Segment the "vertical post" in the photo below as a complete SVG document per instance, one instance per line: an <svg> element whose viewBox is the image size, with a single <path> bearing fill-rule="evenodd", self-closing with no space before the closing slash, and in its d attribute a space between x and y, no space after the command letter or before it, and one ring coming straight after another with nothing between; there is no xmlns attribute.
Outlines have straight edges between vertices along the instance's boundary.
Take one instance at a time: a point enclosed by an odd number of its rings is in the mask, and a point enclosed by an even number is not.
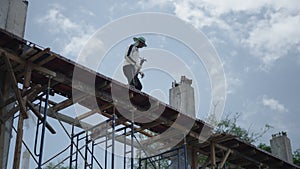
<svg viewBox="0 0 300 169"><path fill-rule="evenodd" d="M73 157L72 159L73 155L73 142L74 138L73 140L74 134L74 125L72 125L71 141L70 148L70 156L69 169L72 169L72 165Z"/></svg>
<svg viewBox="0 0 300 169"><path fill-rule="evenodd" d="M81 151L76 148L75 161L75 168L77 169L78 167L78 154L79 152L77 151ZM81 135L77 135L76 138L76 143L75 147L79 147L79 136Z"/></svg>
<svg viewBox="0 0 300 169"><path fill-rule="evenodd" d="M14 158L13 169L19 169L20 167L20 158L22 145L23 129L24 120L23 116L20 111L20 113L18 121L17 133L15 149L14 154Z"/></svg>
<svg viewBox="0 0 300 169"><path fill-rule="evenodd" d="M115 153L114 155L115 151L114 152L115 148L115 106L113 110L114 112L113 111L112 122L112 156L111 161L112 159L111 164L111 169L114 169L114 157Z"/></svg>
<svg viewBox="0 0 300 169"><path fill-rule="evenodd" d="M0 123L0 168L7 168L7 166L9 155L9 150L12 134L13 121L13 117L12 117L7 120ZM0 102L3 102L9 98L13 95L13 92L11 88L10 87L10 81L8 75L8 73L4 71L0 71L0 77L1 75L0 82L0 90L1 90L0 94L1 94L0 98ZM7 114L7 110L13 108L13 103L12 103L1 109L0 110L0 116L1 118L5 115Z"/></svg>
<svg viewBox="0 0 300 169"><path fill-rule="evenodd" d="M105 127L106 132L105 139L105 169L107 168L107 152L108 144L107 146L108 142L107 144L108 138L108 129L107 125L108 121L106 121L105 125L106 129Z"/></svg>
<svg viewBox="0 0 300 169"><path fill-rule="evenodd" d="M132 120L131 125L131 169L135 168L134 167L134 141L133 143L134 139L134 123Z"/></svg>
<svg viewBox="0 0 300 169"><path fill-rule="evenodd" d="M141 158L139 156L139 169L141 169Z"/></svg>
<svg viewBox="0 0 300 169"><path fill-rule="evenodd" d="M20 167L20 160L22 147L23 133L24 117L27 112L24 112L20 111L19 119L18 122L16 142L14 156L14 160L13 169L19 169ZM23 85L22 93L23 93L30 87L31 73L31 68L28 66L26 66L26 72ZM12 85L17 85L17 82L12 69L11 65L9 61L7 61L8 63L8 65L12 74L11 78L12 78L14 84ZM27 98L25 96L24 101L22 97L18 99L22 100L23 104L25 110L22 111L24 111L26 111L24 104L25 103ZM19 92L16 92L16 94L17 96ZM21 109L22 110L21 106L23 105L19 105ZM7 58L6 58L7 60L9 59ZM19 90L18 88L17 90Z"/></svg>
<svg viewBox="0 0 300 169"><path fill-rule="evenodd" d="M85 168L84 166L85 169L88 167L88 135L86 132L85 141L85 166L84 164Z"/></svg>
<svg viewBox="0 0 300 169"><path fill-rule="evenodd" d="M192 148L191 152L192 150L192 163L191 166L192 164L192 169L197 169L197 153L195 148Z"/></svg>
<svg viewBox="0 0 300 169"><path fill-rule="evenodd" d="M93 168L94 154L94 149L95 143L96 142L92 141L92 150L91 155L92 153L91 158L91 168Z"/></svg>
<svg viewBox="0 0 300 169"><path fill-rule="evenodd" d="M50 86L51 78L49 77L47 90L45 104L43 116L44 114L44 116L43 122L42 129L41 139L40 150L38 165L38 169L42 169L41 166L42 168L42 164L43 150L44 144L45 130L46 126L47 112L48 102L50 90Z"/></svg>
<svg viewBox="0 0 300 169"><path fill-rule="evenodd" d="M188 165L187 162L188 164L187 159L187 147L186 142L185 140L184 147L184 161L185 169L188 169Z"/></svg>
<svg viewBox="0 0 300 169"><path fill-rule="evenodd" d="M127 146L126 141L126 127L124 130L124 166L123 164L124 169L126 169L126 144Z"/></svg>
<svg viewBox="0 0 300 169"><path fill-rule="evenodd" d="M210 147L211 151L210 155L211 153L211 169L215 169L216 165L215 150L215 144L212 142L210 142Z"/></svg>

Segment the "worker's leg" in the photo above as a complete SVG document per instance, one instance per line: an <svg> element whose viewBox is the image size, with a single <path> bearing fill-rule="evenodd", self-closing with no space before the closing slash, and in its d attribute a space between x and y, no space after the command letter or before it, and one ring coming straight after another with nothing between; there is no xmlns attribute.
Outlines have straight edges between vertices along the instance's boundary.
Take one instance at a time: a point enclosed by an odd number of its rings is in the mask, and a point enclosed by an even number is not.
<svg viewBox="0 0 300 169"><path fill-rule="evenodd" d="M124 66L123 67L123 72L126 77L128 81L128 84L134 86L135 86L134 83L135 69L133 65L126 65Z"/></svg>

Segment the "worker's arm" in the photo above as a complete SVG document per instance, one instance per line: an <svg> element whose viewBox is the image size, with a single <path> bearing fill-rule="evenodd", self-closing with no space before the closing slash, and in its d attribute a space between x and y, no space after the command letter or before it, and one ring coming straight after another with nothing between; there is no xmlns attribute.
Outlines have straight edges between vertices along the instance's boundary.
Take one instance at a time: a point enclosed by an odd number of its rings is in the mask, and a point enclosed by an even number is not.
<svg viewBox="0 0 300 169"><path fill-rule="evenodd" d="M144 58L140 58L140 64L137 69L137 73L139 73L143 79L144 75L144 74L141 70L142 66L145 61L148 61Z"/></svg>

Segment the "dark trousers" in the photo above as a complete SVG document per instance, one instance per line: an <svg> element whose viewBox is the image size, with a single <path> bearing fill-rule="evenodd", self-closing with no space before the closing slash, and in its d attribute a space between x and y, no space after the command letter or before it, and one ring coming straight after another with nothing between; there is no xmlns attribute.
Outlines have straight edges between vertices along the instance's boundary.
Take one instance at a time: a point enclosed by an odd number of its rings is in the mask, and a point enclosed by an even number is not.
<svg viewBox="0 0 300 169"><path fill-rule="evenodd" d="M132 65L127 65L123 66L123 72L127 79L128 80L128 84L135 87L136 89L140 90L142 89L142 85L138 77L138 73L136 73L135 67Z"/></svg>

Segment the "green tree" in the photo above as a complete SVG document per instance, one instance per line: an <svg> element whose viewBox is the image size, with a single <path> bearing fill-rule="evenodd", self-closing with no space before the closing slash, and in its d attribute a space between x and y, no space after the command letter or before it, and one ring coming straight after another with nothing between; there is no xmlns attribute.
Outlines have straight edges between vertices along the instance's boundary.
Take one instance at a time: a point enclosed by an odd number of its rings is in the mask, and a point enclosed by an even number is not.
<svg viewBox="0 0 300 169"><path fill-rule="evenodd" d="M260 143L257 147L270 153L271 153L271 147L270 146L265 144L266 143Z"/></svg>
<svg viewBox="0 0 300 169"><path fill-rule="evenodd" d="M261 130L261 132L256 132L250 131L250 128L247 130L237 125L237 121L240 116L240 113L236 113L234 114L230 113L222 120L221 121L217 126L216 132L219 133L226 133L238 136L241 139L247 142L252 143L257 142L268 130L272 128L273 127L267 124Z"/></svg>
<svg viewBox="0 0 300 169"><path fill-rule="evenodd" d="M69 167L67 166L63 166L63 164L58 164L56 165L51 162L44 168L47 169L69 169ZM72 168L74 168L73 166Z"/></svg>
<svg viewBox="0 0 300 169"><path fill-rule="evenodd" d="M297 150L293 152L293 160L294 164L295 164L299 166L300 166L300 148L297 149Z"/></svg>

